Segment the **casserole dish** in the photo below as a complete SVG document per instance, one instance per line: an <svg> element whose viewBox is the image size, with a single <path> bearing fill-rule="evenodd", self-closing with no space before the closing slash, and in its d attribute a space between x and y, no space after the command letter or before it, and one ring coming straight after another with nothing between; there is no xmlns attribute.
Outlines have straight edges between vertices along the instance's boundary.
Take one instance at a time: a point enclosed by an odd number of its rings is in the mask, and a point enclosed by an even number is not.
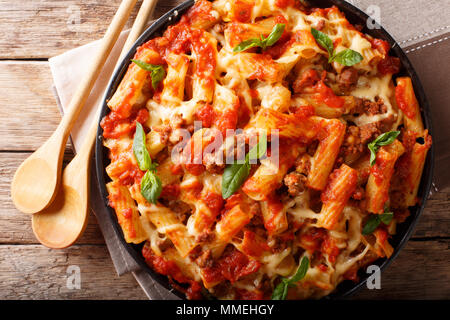
<svg viewBox="0 0 450 320"><path fill-rule="evenodd" d="M113 210L108 205L108 195L105 185L108 181L105 171L108 161L107 150L102 144L103 129L99 127L98 138L96 145L96 167L99 187L112 224L123 244L141 267L148 272L160 283L165 287L169 288L168 280L148 267L140 253L142 246L129 244L125 240ZM124 75L137 48L148 40L160 35L167 27L175 22L189 7L193 5L195 1L187 1L169 12L155 22L138 40L115 72L107 89L101 114L102 119L108 112L107 101L112 97ZM410 208L411 216L403 223L399 225L397 233L392 239L391 244L395 253L388 259L380 259L374 262L383 270L395 258L412 233L420 215L424 208L425 202L431 186L433 159L433 146L427 157L418 194L421 204ZM399 58L402 64L401 71L393 77L406 76L411 78L420 105L422 110L425 128L432 134L428 105L421 85L408 59L399 47L383 28L369 30L363 29L363 32L380 39L387 41L392 47L390 54ZM345 14L350 23L355 24L365 25L368 18L366 14L343 1L313 1L314 5L318 7L328 7L335 5ZM360 279L357 283L345 281L339 285L335 291L325 298L336 298L345 297L354 292L363 285L368 275L361 271L359 273Z"/></svg>

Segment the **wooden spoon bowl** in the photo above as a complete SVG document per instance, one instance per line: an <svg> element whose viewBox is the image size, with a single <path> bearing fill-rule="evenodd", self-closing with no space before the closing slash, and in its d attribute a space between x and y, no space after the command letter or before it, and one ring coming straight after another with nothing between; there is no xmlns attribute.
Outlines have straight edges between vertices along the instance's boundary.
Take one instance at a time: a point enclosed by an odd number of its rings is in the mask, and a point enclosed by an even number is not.
<svg viewBox="0 0 450 320"><path fill-rule="evenodd" d="M81 201L77 192L71 186L63 185L52 204L41 213L33 215L32 220L32 225L33 231L38 240L44 245L51 248L66 248L73 244L83 232L87 224L87 208L80 208Z"/></svg>
<svg viewBox="0 0 450 320"><path fill-rule="evenodd" d="M89 185L89 165L88 165L90 154L89 150L82 150L65 169L62 178L61 185L52 204L41 212L37 213L32 216L32 226L34 234L39 241L46 246L52 248L65 248L73 244L83 233L88 221Z"/></svg>
<svg viewBox="0 0 450 320"><path fill-rule="evenodd" d="M60 158L62 157L64 150L60 151L62 142L51 139L29 157L20 165L15 174L11 186L11 195L14 205L21 211L25 213L30 214L43 210L52 202L56 194L59 182L59 173L62 162Z"/></svg>

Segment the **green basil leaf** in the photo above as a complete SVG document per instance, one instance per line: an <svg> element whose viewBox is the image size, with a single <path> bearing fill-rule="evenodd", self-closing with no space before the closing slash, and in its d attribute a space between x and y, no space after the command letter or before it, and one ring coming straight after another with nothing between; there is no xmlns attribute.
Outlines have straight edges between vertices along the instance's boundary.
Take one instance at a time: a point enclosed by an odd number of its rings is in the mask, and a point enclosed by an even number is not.
<svg viewBox="0 0 450 320"><path fill-rule="evenodd" d="M254 47L261 47L264 51L268 47L273 45L279 40L283 33L285 28L285 24L278 24L274 26L274 27L268 37L266 38L262 35L260 35L260 39L254 38L246 40L242 42L233 48L233 52L239 52L247 50Z"/></svg>
<svg viewBox="0 0 450 320"><path fill-rule="evenodd" d="M385 146L390 144L393 143L400 133L400 131L392 131L381 134L380 136L379 136L373 141L376 145L381 146Z"/></svg>
<svg viewBox="0 0 450 320"><path fill-rule="evenodd" d="M384 133L383 133L370 143L369 142L368 147L371 153L370 160L371 167L375 164L376 158L376 154L379 148L379 147L388 145L392 143L393 143L400 133L400 131L392 131Z"/></svg>
<svg viewBox="0 0 450 320"><path fill-rule="evenodd" d="M378 214L374 214L373 216L372 214L366 223L362 231L363 236L364 235L368 235L372 233L378 227L381 222L380 218Z"/></svg>
<svg viewBox="0 0 450 320"><path fill-rule="evenodd" d="M276 24L269 35L264 41L265 43L265 47L271 46L275 44L281 37L283 33L285 28L285 24Z"/></svg>
<svg viewBox="0 0 450 320"><path fill-rule="evenodd" d="M156 204L157 201L162 191L162 183L160 179L155 173L156 172L148 170L144 176L141 181L141 193L144 198L151 203Z"/></svg>
<svg viewBox="0 0 450 320"><path fill-rule="evenodd" d="M157 65L149 64L143 61L139 60L132 59L131 61L133 62L141 68L147 71L151 72L152 86L155 90L156 89L159 83L159 82L163 80L166 74L165 70L164 69L161 65Z"/></svg>
<svg viewBox="0 0 450 320"><path fill-rule="evenodd" d="M285 281L281 281L276 287L273 292L271 298L273 300L285 300L287 295L288 287L288 283Z"/></svg>
<svg viewBox="0 0 450 320"><path fill-rule="evenodd" d="M145 132L142 125L138 122L136 122L136 131L134 136L133 145L133 152L138 164L139 168L144 171L149 169L152 163L151 159L146 146L146 139Z"/></svg>
<svg viewBox="0 0 450 320"><path fill-rule="evenodd" d="M335 61L345 66L352 66L362 61L363 60L363 56L359 53L355 51L350 49L346 49L332 56L332 57L329 62Z"/></svg>
<svg viewBox="0 0 450 320"><path fill-rule="evenodd" d="M264 133L259 136L259 142L249 151L248 156L249 160L256 160L262 158L265 154L267 150L267 135Z"/></svg>
<svg viewBox="0 0 450 320"><path fill-rule="evenodd" d="M246 157L245 163L241 164L235 162L235 163L226 167L222 176L222 195L223 199L227 199L237 191L248 176L250 172L250 165L248 161L248 157Z"/></svg>
<svg viewBox="0 0 450 320"><path fill-rule="evenodd" d="M307 257L303 257L297 270L294 276L290 278L282 278L281 281L273 291L271 299L274 300L285 300L287 295L287 293L289 286L303 279L305 276L308 270L309 266L309 260Z"/></svg>
<svg viewBox="0 0 450 320"><path fill-rule="evenodd" d="M379 217L382 223L386 225L389 225L393 218L393 213L391 212L386 212L385 210L385 213L381 214Z"/></svg>
<svg viewBox="0 0 450 320"><path fill-rule="evenodd" d="M244 51L257 46L261 47L261 40L254 38L253 39L249 39L242 42L235 47L234 46L233 52L239 52Z"/></svg>
<svg viewBox="0 0 450 320"><path fill-rule="evenodd" d="M158 86L159 82L163 80L165 78L166 74L166 73L163 67L161 66L156 66L156 68L152 71L151 76L152 82L152 86L155 90Z"/></svg>
<svg viewBox="0 0 450 320"><path fill-rule="evenodd" d="M368 144L368 148L370 152L370 165L373 166L375 164L376 160L376 154L378 150L378 147L372 142Z"/></svg>
<svg viewBox="0 0 450 320"><path fill-rule="evenodd" d="M332 41L329 37L329 36L314 28L311 28L311 32L317 43L322 47L327 50L328 53L330 58L333 56L334 46Z"/></svg>
<svg viewBox="0 0 450 320"><path fill-rule="evenodd" d="M309 260L307 257L303 257L301 261L300 265L296 273L293 277L288 280L289 284L292 284L297 282L303 279L305 276L308 270L309 266Z"/></svg>

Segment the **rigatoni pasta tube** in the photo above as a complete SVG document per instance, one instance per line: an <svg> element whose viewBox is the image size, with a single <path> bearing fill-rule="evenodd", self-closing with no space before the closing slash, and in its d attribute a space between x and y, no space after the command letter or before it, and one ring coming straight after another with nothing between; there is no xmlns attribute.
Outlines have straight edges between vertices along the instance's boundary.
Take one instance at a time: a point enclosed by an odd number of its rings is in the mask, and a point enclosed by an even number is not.
<svg viewBox="0 0 450 320"><path fill-rule="evenodd" d="M293 114L287 114L266 108L261 108L249 122L244 129L244 132L250 132L255 129L264 129L267 133L268 136L275 132L279 135L280 138L285 138L296 139L300 142L310 142L316 135L319 129L318 121L316 121L315 117L298 117Z"/></svg>
<svg viewBox="0 0 450 320"><path fill-rule="evenodd" d="M110 206L115 209L116 215L119 223L123 231L126 242L137 244L147 240L147 235L140 222L140 216L136 204L132 198L127 187L122 185L117 181L113 181L106 185L109 195L108 197Z"/></svg>
<svg viewBox="0 0 450 320"><path fill-rule="evenodd" d="M324 190L328 177L334 165L336 159L339 153L339 150L344 138L346 125L336 119L331 120L323 120L323 127L319 136L322 136L319 145L311 162L311 169L309 174L307 183L308 187L318 190Z"/></svg>
<svg viewBox="0 0 450 320"><path fill-rule="evenodd" d="M159 233L167 235L182 257L186 257L195 246L196 242L188 233L185 225L181 223L176 214L168 208L161 205L153 205L151 204L146 206L140 204L139 207L140 212L147 215L149 221L153 223Z"/></svg>
<svg viewBox="0 0 450 320"><path fill-rule="evenodd" d="M107 102L110 109L120 114L122 118L126 118L130 116L133 108L137 105L143 104L146 100L143 90L149 83L148 77L148 72L134 63L131 63L127 71L118 88L111 99ZM160 55L152 49L144 48L137 52L134 58L150 64L158 64L161 60Z"/></svg>
<svg viewBox="0 0 450 320"><path fill-rule="evenodd" d="M269 197L269 199L265 201L261 201L260 204L262 214L265 227L269 235L280 234L288 228L288 223L286 215L286 211L283 205L280 200L275 197Z"/></svg>
<svg viewBox="0 0 450 320"><path fill-rule="evenodd" d="M228 242L232 239L234 235L238 233L250 220L252 218L249 208L242 203L236 205L224 214L221 219L216 225L216 229L218 237L221 241Z"/></svg>
<svg viewBox="0 0 450 320"><path fill-rule="evenodd" d="M326 187L320 196L323 203L318 221L318 225L324 228L331 230L339 219L350 197L354 192L357 184L358 174L356 170L344 164L340 168L335 170L330 176Z"/></svg>
<svg viewBox="0 0 450 320"><path fill-rule="evenodd" d="M389 196L388 194L391 181L394 171L394 166L397 160L404 152L404 146L396 139L391 145L381 147L377 153L376 162L372 168L366 187L366 198L367 202L366 207L367 211L374 213L381 214L383 213L385 204L388 200Z"/></svg>
<svg viewBox="0 0 450 320"><path fill-rule="evenodd" d="M189 65L189 57L183 54L179 55L171 53L167 58L168 67L167 74L164 80L163 85L163 89L161 95L161 102L166 105L172 106L178 105L182 101L184 96L185 80L186 75Z"/></svg>
<svg viewBox="0 0 450 320"><path fill-rule="evenodd" d="M429 135L427 130L425 130L424 140L423 144L416 142L414 144L410 149L406 151L398 161L396 168L398 168L398 172L395 176L395 183L392 188L393 189L393 197L392 201L396 208L404 208L416 205L417 203L417 195L424 166L427 154L432 142L431 136Z"/></svg>
<svg viewBox="0 0 450 320"><path fill-rule="evenodd" d="M417 133L418 135L422 135L424 130L422 119L421 117L419 105L413 89L411 78L407 77L401 77L397 79L397 86L395 89L395 95L397 104L399 108L404 114L403 120L405 124L406 129L411 130Z"/></svg>
<svg viewBox="0 0 450 320"><path fill-rule="evenodd" d="M279 161L278 165L269 158L262 160L260 165L253 175L243 185L242 190L251 198L257 201L264 200L275 191L279 186L280 188L283 178L289 169L294 163L301 151L298 145L283 145L281 142L279 153Z"/></svg>

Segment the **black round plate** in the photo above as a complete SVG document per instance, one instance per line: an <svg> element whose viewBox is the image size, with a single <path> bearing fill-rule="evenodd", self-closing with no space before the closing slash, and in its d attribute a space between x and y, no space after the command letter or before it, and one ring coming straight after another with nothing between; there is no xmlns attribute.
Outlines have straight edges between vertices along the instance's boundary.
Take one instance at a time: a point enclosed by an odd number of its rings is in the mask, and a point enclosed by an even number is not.
<svg viewBox="0 0 450 320"><path fill-rule="evenodd" d="M147 272L160 284L168 290L171 289L168 278L153 271L146 263L141 253L142 245L137 245L126 243L120 226L118 222L114 211L108 204L106 185L110 180L105 171L105 167L109 164L108 151L103 145L103 130L99 125L95 150L95 161L98 186L102 196L105 209L109 213L108 217L123 245L143 270ZM373 263L383 270L393 261L412 234L423 210L432 185L434 154L434 149L432 145L427 157L418 194L419 204L414 207L410 208L411 216L403 223L398 225L397 234L392 238L391 243L394 249L393 255L388 259L379 259ZM168 12L151 25L136 42L113 74L106 91L102 107L100 120L109 112L106 101L111 98L124 75L137 48L147 41L162 34L168 26L177 22L182 14L194 4L194 0L188 0ZM381 27L377 29L369 29L365 26L362 32L380 39L388 41L392 48L390 54L399 58L402 63L402 70L395 76L411 76L416 95L422 110L422 115L425 127L433 134L431 121L430 108L420 81L407 56L391 36ZM314 0L310 2L316 7L326 8L335 5L345 14L350 23L366 26L366 22L369 17L363 12L345 1L337 0ZM369 276L361 270L358 274L360 278L359 282L344 281L338 285L335 291L323 299L338 299L350 296L363 286ZM172 290L176 295L184 299L184 295L176 290Z"/></svg>

